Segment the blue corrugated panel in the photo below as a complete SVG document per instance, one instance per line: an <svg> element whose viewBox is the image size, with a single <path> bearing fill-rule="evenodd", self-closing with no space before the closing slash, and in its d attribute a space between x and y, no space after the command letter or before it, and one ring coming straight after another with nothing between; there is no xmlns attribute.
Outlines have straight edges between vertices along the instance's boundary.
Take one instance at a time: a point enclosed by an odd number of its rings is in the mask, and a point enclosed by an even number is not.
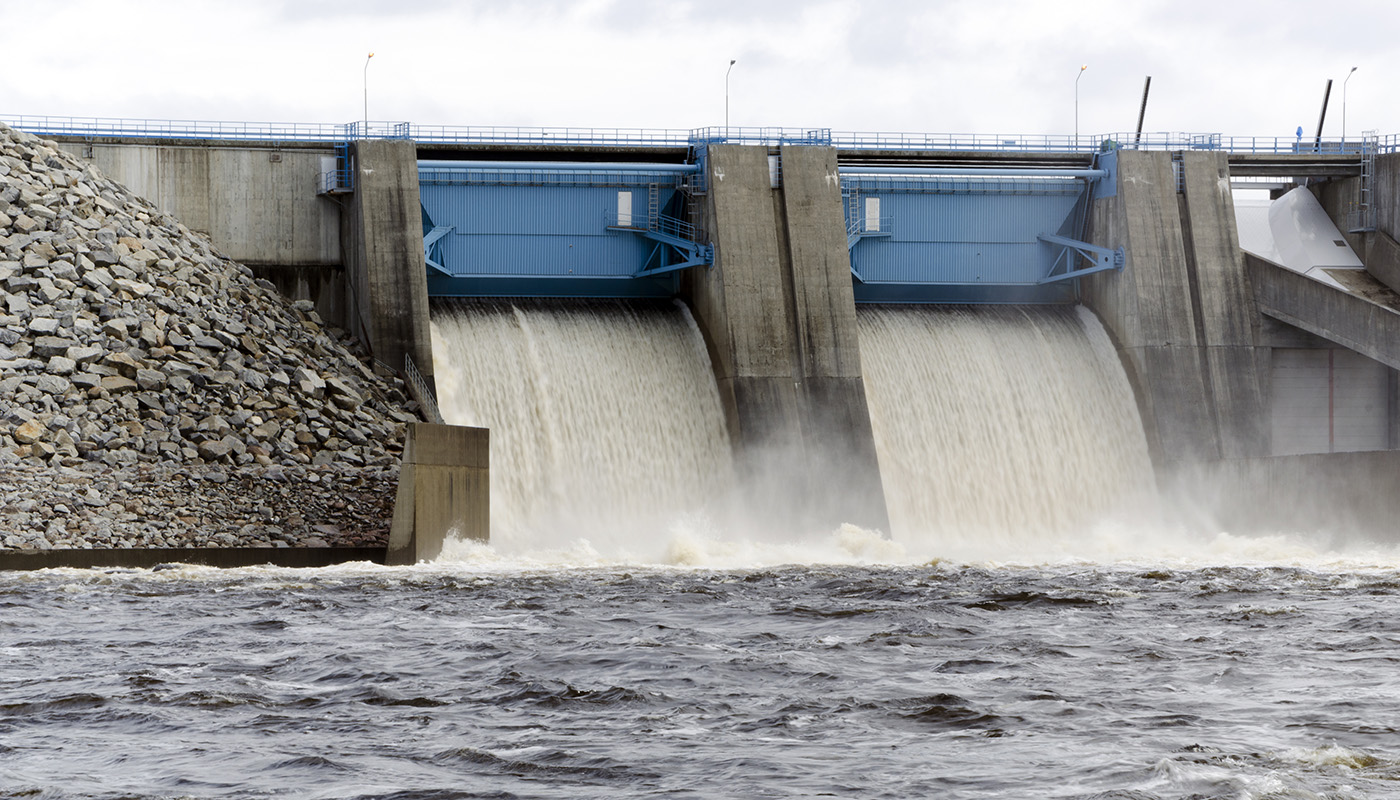
<svg viewBox="0 0 1400 800"><path fill-rule="evenodd" d="M865 198L879 197L881 217L891 220L889 235L863 238L852 250L852 267L862 282L869 284L897 284L1032 285L1047 275L1055 249L1036 238L1046 233L1078 238L1082 233L1082 215L1078 211L1084 183L1075 181L1045 181L1037 185L1019 181L973 182L925 181L895 185L883 179L861 179L842 183L848 192L856 192L856 202L847 204L848 215L862 213Z"/></svg>
<svg viewBox="0 0 1400 800"><path fill-rule="evenodd" d="M501 276L551 278L574 277L631 277L646 261L655 244L632 233L608 229L617 223L619 189L579 186L421 185L422 202L434 224L454 228L444 239L443 264L456 277ZM645 187L631 190L633 220L639 223L647 217L647 192ZM673 199L674 187L658 188L658 199L663 207Z"/></svg>

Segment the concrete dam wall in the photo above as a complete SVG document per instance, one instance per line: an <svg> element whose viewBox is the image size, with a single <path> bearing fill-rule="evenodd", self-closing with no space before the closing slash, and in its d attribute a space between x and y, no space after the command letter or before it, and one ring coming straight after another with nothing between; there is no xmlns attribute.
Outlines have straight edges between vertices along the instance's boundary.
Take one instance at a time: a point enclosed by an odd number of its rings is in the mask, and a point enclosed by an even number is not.
<svg viewBox="0 0 1400 800"><path fill-rule="evenodd" d="M1349 486L1349 472L1364 469L1368 486L1381 479L1376 465L1393 463L1397 424L1395 372L1400 346L1386 301L1299 281L1241 252L1231 189L1231 161L1224 152L1118 151L1112 192L1102 192L1088 204L1088 228L1093 244L1126 253L1126 267L1077 279L1077 298L1100 318L1131 386L1146 446L1162 486L1203 479L1240 486L1237 497L1276 497L1284 480L1304 495L1321 482ZM805 528L848 522L888 531L890 464L882 463L873 435L839 172L844 155L834 147L791 145L779 147L714 144L705 152L705 184L696 212L713 250L713 264L680 271L675 296L687 305L706 347L740 485L763 487L774 526ZM434 366L413 141L356 143L361 182L349 196L316 195L316 184L332 149L257 147L201 148L68 143L179 214L205 223L217 246L249 263L328 271L336 277L318 296L339 311L325 314L365 339L381 362L398 371L407 354L432 381ZM1335 425L1349 354L1355 354L1370 386L1380 374L1383 386L1367 413L1387 428L1383 442L1366 458L1281 448L1277 432L1288 425ZM1322 363L1326 408L1297 423L1280 410L1303 402L1289 382L1329 353ZM1385 222L1356 248L1377 277L1400 250ZM1323 199L1345 195L1344 180L1316 189ZM1388 509L1399 490L1374 495L1376 509ZM1282 453L1308 453L1293 468ZM782 474L781 487L755 476ZM1381 176L1395 163L1381 159Z"/></svg>

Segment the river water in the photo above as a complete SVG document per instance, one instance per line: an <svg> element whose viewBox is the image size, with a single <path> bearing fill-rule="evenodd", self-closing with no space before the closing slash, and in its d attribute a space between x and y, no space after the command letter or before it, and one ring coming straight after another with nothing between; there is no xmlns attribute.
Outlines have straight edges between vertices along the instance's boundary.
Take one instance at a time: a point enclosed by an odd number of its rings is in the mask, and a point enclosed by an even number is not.
<svg viewBox="0 0 1400 800"><path fill-rule="evenodd" d="M0 797L633 798L671 797L1026 798L1375 798L1400 796L1400 557L1381 551L1269 565L1105 564L808 564L737 569L509 564L487 558L405 568L353 565L321 570L54 571L0 576Z"/></svg>
<svg viewBox="0 0 1400 800"><path fill-rule="evenodd" d="M794 536L760 529L745 510L704 343L684 307L583 304L560 307L467 303L434 316L435 350L457 360L435 365L449 420L492 426L493 543L451 542L440 562L400 568L72 570L0 574L0 798L884 798L1080 798L1084 800L1303 800L1400 797L1400 549L1356 531L1226 531L1190 495L1157 496L1128 386L1098 322L1079 309L861 310L862 359L892 531L842 527Z"/></svg>

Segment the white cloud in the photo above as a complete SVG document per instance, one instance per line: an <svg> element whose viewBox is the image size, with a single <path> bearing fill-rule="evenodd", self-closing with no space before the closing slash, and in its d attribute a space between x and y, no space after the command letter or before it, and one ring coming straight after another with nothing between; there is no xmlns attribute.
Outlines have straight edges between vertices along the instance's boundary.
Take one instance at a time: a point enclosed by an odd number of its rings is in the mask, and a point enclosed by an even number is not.
<svg viewBox="0 0 1400 800"><path fill-rule="evenodd" d="M725 69L737 57L729 88L733 125L827 127L835 130L1069 134L1074 126L1075 79L1080 63L1091 65L1079 82L1079 129L1089 133L1125 132L1135 126L1144 77L1153 75L1146 129L1288 136L1298 125L1313 134L1326 78L1336 78L1326 133L1341 132L1342 81L1351 65L1359 66L1347 89L1347 129L1400 132L1400 115L1384 90L1400 78L1385 41L1400 12L1380 0L1352 2L1346 14L1319 14L1316 4L1290 0L1221 3L1190 0L1120 3L1086 0L1071 7L1028 0L884 0L719 0L658 3L647 0L541 0L534 2L339 0L212 2L52 0L37 21L33 4L0 6L0 28L28 34L6 36L7 68L0 76L0 114L265 121L344 122L364 114L365 54L377 53L368 70L369 116L428 124L685 128L723 124Z"/></svg>

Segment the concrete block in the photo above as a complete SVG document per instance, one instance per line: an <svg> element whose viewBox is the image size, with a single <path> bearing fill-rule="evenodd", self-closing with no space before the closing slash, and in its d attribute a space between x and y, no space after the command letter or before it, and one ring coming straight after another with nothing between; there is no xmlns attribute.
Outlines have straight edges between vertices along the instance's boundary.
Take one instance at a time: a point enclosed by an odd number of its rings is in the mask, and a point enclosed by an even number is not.
<svg viewBox="0 0 1400 800"><path fill-rule="evenodd" d="M1400 244L1390 235L1382 231L1376 231L1365 261L1366 270L1380 282L1394 291L1400 292Z"/></svg>
<svg viewBox="0 0 1400 800"><path fill-rule="evenodd" d="M438 558L448 536L489 541L489 433L487 429L413 422L408 426L386 561L389 565L407 565Z"/></svg>
<svg viewBox="0 0 1400 800"><path fill-rule="evenodd" d="M1133 354L1133 360L1141 363L1147 413L1143 421L1150 447L1156 445L1153 451L1154 461L1160 465L1219 459L1220 451L1217 426L1203 368L1203 355L1200 349L1192 346L1176 347L1146 347Z"/></svg>
<svg viewBox="0 0 1400 800"><path fill-rule="evenodd" d="M1212 406L1218 431L1221 458L1247 458L1268 456L1271 451L1271 437L1267 401L1267 376L1269 372L1270 347L1206 347L1207 373L1212 394Z"/></svg>

